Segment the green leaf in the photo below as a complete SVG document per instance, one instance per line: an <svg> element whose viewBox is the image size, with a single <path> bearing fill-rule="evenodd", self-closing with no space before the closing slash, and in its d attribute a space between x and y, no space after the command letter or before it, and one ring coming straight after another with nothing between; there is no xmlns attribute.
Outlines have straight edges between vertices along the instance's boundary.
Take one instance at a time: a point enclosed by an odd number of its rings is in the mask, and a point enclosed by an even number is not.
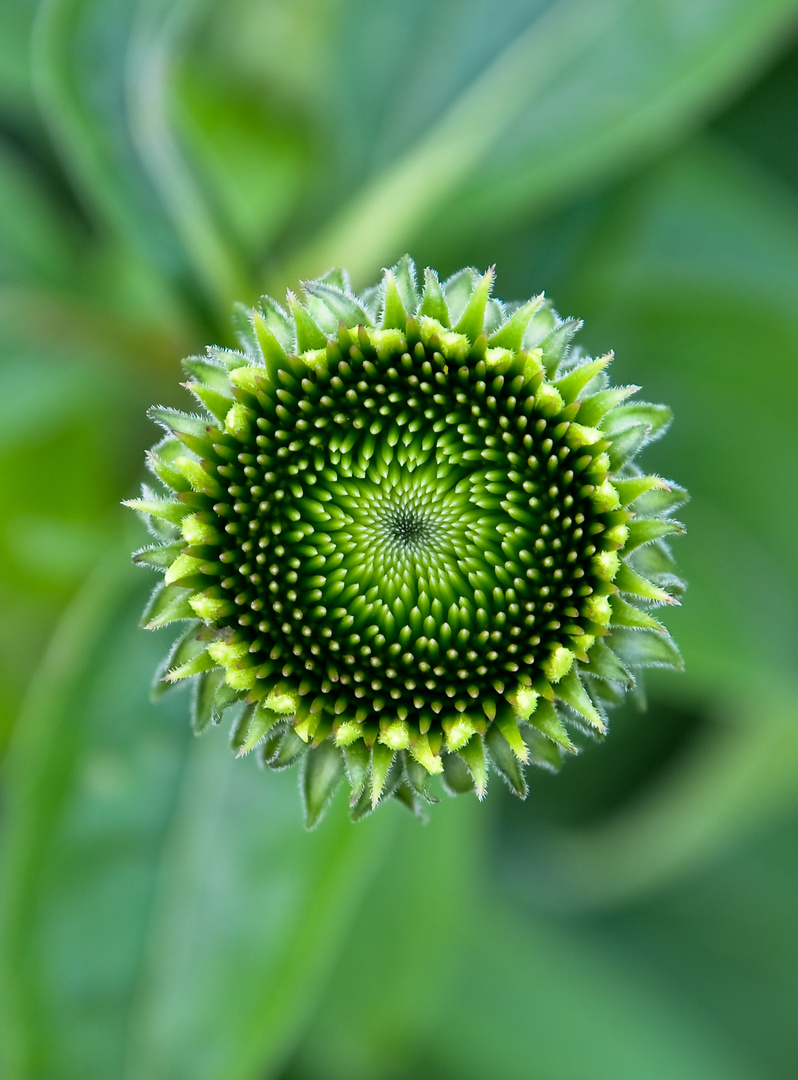
<svg viewBox="0 0 798 1080"><path fill-rule="evenodd" d="M386 271L384 279L384 294L380 325L384 329L399 329L404 330L407 322L408 312L403 303L402 298L395 276L392 271Z"/></svg>
<svg viewBox="0 0 798 1080"><path fill-rule="evenodd" d="M502 326L493 333L489 339L489 345L507 348L516 351L521 351L527 330L533 317L541 308L543 297L538 296L531 299L511 312ZM543 311L548 313L544 306Z"/></svg>
<svg viewBox="0 0 798 1080"><path fill-rule="evenodd" d="M305 307L301 304L293 294L289 294L289 305L294 319L296 330L296 347L299 352L315 349L323 349L326 344L327 338Z"/></svg>
<svg viewBox="0 0 798 1080"><path fill-rule="evenodd" d="M148 411L148 415L157 423L166 429L168 433L173 434L182 441L187 436L199 444L207 443L209 422L207 418L164 407L153 406Z"/></svg>
<svg viewBox="0 0 798 1080"><path fill-rule="evenodd" d="M34 61L39 102L57 138L59 152L90 206L167 287L188 275L212 305L226 309L234 297L247 295L245 277L172 129L169 79L174 51L182 36L200 15L201 5L189 2L163 11L136 1L119 10L94 0L51 0L43 7L34 40ZM94 53L91 80L85 77L85 56Z"/></svg>
<svg viewBox="0 0 798 1080"><path fill-rule="evenodd" d="M403 307L409 315L415 311L419 303L419 297L416 285L416 268L410 255L404 254L392 269L392 271Z"/></svg>
<svg viewBox="0 0 798 1080"><path fill-rule="evenodd" d="M577 417L580 424L589 427L597 427L604 416L624 400L639 390L638 386L624 386L600 391L581 400Z"/></svg>
<svg viewBox="0 0 798 1080"><path fill-rule="evenodd" d="M559 771L563 761L563 751L559 745L530 726L526 726L522 730L523 737L529 751L531 763L549 771Z"/></svg>
<svg viewBox="0 0 798 1080"><path fill-rule="evenodd" d="M178 526L190 511L184 504L165 499L145 500L126 500L124 505L139 512L165 521Z"/></svg>
<svg viewBox="0 0 798 1080"><path fill-rule="evenodd" d="M558 369L560 364L567 355L572 339L581 326L581 321L572 318L565 320L559 325L540 342L542 350L542 361L550 377L554 376Z"/></svg>
<svg viewBox="0 0 798 1080"><path fill-rule="evenodd" d="M421 304L419 311L420 315L425 315L438 321L445 327L450 327L450 321L448 308L442 288L436 272L428 267L425 271L425 280Z"/></svg>
<svg viewBox="0 0 798 1080"><path fill-rule="evenodd" d="M234 403L228 389L228 393L220 392L210 387L199 384L189 384L189 388L194 395L216 420L223 422Z"/></svg>
<svg viewBox="0 0 798 1080"><path fill-rule="evenodd" d="M7 145L0 144L0 281L13 283L18 286L23 282L49 286L75 285L75 265L74 252L78 239L77 223L56 204L43 181L42 170L34 170L21 154L16 153Z"/></svg>
<svg viewBox="0 0 798 1080"><path fill-rule="evenodd" d="M274 713L269 709L262 706L250 705L243 709L240 719L234 724L231 745L237 752L237 757L245 756L257 745L278 721L278 714Z"/></svg>
<svg viewBox="0 0 798 1080"><path fill-rule="evenodd" d="M397 752L379 741L374 744L372 749L371 770L371 781L370 792L372 804L375 808L381 797L386 784L386 780Z"/></svg>
<svg viewBox="0 0 798 1080"><path fill-rule="evenodd" d="M486 307L495 274L495 269L491 268L475 282L474 288L469 298L466 306L455 327L456 332L468 336L473 342L483 332Z"/></svg>
<svg viewBox="0 0 798 1080"><path fill-rule="evenodd" d="M678 575L678 566L668 546L663 541L655 541L635 549L630 556L630 564L642 575L652 580L668 586L673 592L683 591L684 585Z"/></svg>
<svg viewBox="0 0 798 1080"><path fill-rule="evenodd" d="M522 9L501 21L485 6L457 39L464 52L444 66L440 62L440 40L450 39L450 24L433 5L429 20L440 19L439 33L409 34L387 48L366 50L331 99L329 121L334 131L348 130L362 148L361 156L350 152L351 199L295 260L299 273L322 272L333 263L349 266L356 281L375 266L385 265L425 230L440 242L473 233L474 222L493 230L518 214L569 194L597 178L648 155L694 123L694 116L730 87L778 42L793 18L793 0L766 0L754 6L743 0L721 0L685 33L680 29L695 9L690 0L677 0L665 5L636 0L559 0L542 9ZM340 30L347 49L364 33L364 14L354 6L353 21ZM408 83L413 90L390 102L392 125L385 134L386 88ZM371 32L384 32L379 21Z"/></svg>
<svg viewBox="0 0 798 1080"><path fill-rule="evenodd" d="M214 637L213 631L205 626L198 620L189 625L183 634L176 640L165 661L164 669L167 670L179 668L204 656L207 645ZM209 663L208 667L216 665Z"/></svg>
<svg viewBox="0 0 798 1080"><path fill-rule="evenodd" d="M578 675L576 669L572 668L570 672L557 684L557 695L580 715L585 718L590 725L602 734L606 733L606 725L604 719L587 692Z"/></svg>
<svg viewBox="0 0 798 1080"><path fill-rule="evenodd" d="M613 583L621 592L638 597L653 603L674 603L671 593L655 584L634 570L627 563L622 563L620 568L614 579Z"/></svg>
<svg viewBox="0 0 798 1080"><path fill-rule="evenodd" d="M213 362L205 356L191 356L182 360L181 365L186 373L195 381L202 383L221 394L230 395L231 385L228 376L228 365L218 362ZM246 363L246 358L241 356L241 364Z"/></svg>
<svg viewBox="0 0 798 1080"><path fill-rule="evenodd" d="M612 360L612 353L579 365L566 375L556 381L554 385L567 405L575 401L581 392L593 378L601 372ZM620 396L628 393L628 388L620 388L619 390L606 392ZM580 423L589 426L589 421L580 416Z"/></svg>
<svg viewBox="0 0 798 1080"><path fill-rule="evenodd" d="M192 166L230 246L241 250L250 265L260 260L300 198L306 178L309 161L307 119L286 106L287 99L269 102L269 93L248 75L242 76L242 54L250 45L258 50L259 75L261 69L274 78L274 53L266 59L264 35L245 30L239 37L233 27L235 12L217 12L219 33L200 38L201 53L193 52L193 62L181 64L170 73L171 109L176 135L189 151ZM247 3L237 11L261 19L267 14ZM228 45L232 37L234 56L218 57L217 47ZM304 24L303 53L307 51L308 22ZM290 53L282 58L299 67ZM280 36L269 35L269 45Z"/></svg>
<svg viewBox="0 0 798 1080"><path fill-rule="evenodd" d="M18 115L31 115L35 109L31 94L29 62L30 44L37 9L23 2L13 2L0 7L0 95Z"/></svg>

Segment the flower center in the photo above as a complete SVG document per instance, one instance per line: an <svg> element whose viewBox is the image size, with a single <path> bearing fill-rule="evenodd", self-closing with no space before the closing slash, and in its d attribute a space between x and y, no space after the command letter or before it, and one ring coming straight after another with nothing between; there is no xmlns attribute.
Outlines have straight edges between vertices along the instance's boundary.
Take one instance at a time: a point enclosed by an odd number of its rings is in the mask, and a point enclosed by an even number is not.
<svg viewBox="0 0 798 1080"><path fill-rule="evenodd" d="M591 457L569 442L567 422L552 422L540 409L521 375L500 374L477 356L452 369L438 350L380 355L360 344L303 375L280 367L272 390L261 392L236 460L220 474L230 483L230 518L223 527L239 550L233 561L239 572L222 576L220 585L237 609L230 622L253 627L250 650L266 676L297 680L303 696L336 692L336 707L359 720L388 707L400 716L414 714L424 723L467 709L469 699L502 694L508 682L533 682L551 658L591 630L590 612L585 606L594 589L594 536L605 528L581 472Z"/></svg>
<svg viewBox="0 0 798 1080"><path fill-rule="evenodd" d="M385 515L383 521L383 536L390 546L394 545L401 549L417 549L434 538L435 532L435 525L428 516L421 514L416 509L399 506L390 509Z"/></svg>
<svg viewBox="0 0 798 1080"><path fill-rule="evenodd" d="M483 512L470 504L466 493L452 490L459 473L441 476L434 460L409 468L396 469L388 478L375 473L362 478L351 478L334 484L324 505L330 517L327 528L332 544L342 558L341 573L345 587L354 586L355 595L375 591L369 602L376 604L375 617L400 597L415 604L423 594L430 601L437 596L441 603L456 584L456 591L446 602L447 608L458 595L469 590L459 561L465 556L479 554Z"/></svg>

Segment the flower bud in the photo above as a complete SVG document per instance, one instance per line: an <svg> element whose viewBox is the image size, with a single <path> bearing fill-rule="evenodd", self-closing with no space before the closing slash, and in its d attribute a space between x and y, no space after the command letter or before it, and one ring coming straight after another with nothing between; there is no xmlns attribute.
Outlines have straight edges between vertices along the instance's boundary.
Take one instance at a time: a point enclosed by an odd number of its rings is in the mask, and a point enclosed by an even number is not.
<svg viewBox="0 0 798 1080"><path fill-rule="evenodd" d="M674 601L681 588L663 538L682 529L670 516L682 489L640 471L633 457L666 427L667 410L626 403L637 387L609 388L606 372L612 353L594 360L568 355L577 322L561 319L541 296L511 310L491 296L494 272L462 271L444 283L429 269L421 286L407 256L361 297L354 294L343 271L304 284L302 297L289 293L285 309L268 297L242 321L241 351L209 350L207 359L186 361L190 390L206 414L200 417L160 408L150 413L168 432L150 462L165 491L128 504L156 520L161 544L136 553L136 561L162 571L165 583L149 603L144 622L153 627L189 619L190 652L176 654L166 680L196 679L194 726L199 732L234 703L241 703L231 743L239 755L255 750L272 769L302 761L302 789L308 823L315 825L339 782L348 781L355 819L392 795L421 814L435 798L435 785L484 797L492 768L523 798L527 763L550 768L575 749L566 725L577 715L580 729L604 735L607 711L646 664L679 666L678 653L650 608Z"/></svg>

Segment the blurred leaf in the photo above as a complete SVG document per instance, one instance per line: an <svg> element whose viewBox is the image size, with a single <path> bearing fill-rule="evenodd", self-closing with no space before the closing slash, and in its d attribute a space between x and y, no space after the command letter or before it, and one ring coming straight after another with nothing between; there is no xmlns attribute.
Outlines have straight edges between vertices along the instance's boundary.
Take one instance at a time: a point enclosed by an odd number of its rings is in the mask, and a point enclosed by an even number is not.
<svg viewBox="0 0 798 1080"><path fill-rule="evenodd" d="M56 359L24 345L10 346L8 342L4 365L0 369L0 454L42 443L45 438L56 436L77 420L86 420L104 404L109 405L109 397L116 389L113 374L102 370L97 363L63 354Z"/></svg>
<svg viewBox="0 0 798 1080"><path fill-rule="evenodd" d="M332 1080L366 1080L386 1076L412 1076L424 1080L479 1080L490 1077L544 1080L641 1080L678 1080L686 1076L712 1080L754 1080L759 1074L728 1046L727 1034L712 1030L692 1002L686 1006L678 987L663 986L655 970L646 968L601 925L584 924L531 908L528 903L509 905L489 850L497 836L483 832L490 809L475 807L471 797L438 806L427 829L397 846L390 862L370 890L364 910L337 971L336 988L316 1014L286 1076ZM374 941L380 940L379 959L375 958ZM545 871L529 866L530 875Z"/></svg>
<svg viewBox="0 0 798 1080"><path fill-rule="evenodd" d="M798 52L793 44L778 61L748 92L732 103L730 107L714 120L711 129L742 149L745 153L788 183L795 192L798 187L798 146L792 136L792 127L798 70Z"/></svg>
<svg viewBox="0 0 798 1080"><path fill-rule="evenodd" d="M7 281L37 280L52 285L75 275L74 250L76 236L63 208L54 204L51 191L47 189L22 155L0 145L0 279Z"/></svg>
<svg viewBox="0 0 798 1080"><path fill-rule="evenodd" d="M354 829L338 804L313 836L303 830L295 778L261 773L253 761L235 762L220 732L195 741L190 733L186 695L169 695L158 708L148 704L148 681L164 642L135 628L143 592L106 567L83 592L61 626L29 698L9 762L2 876L2 1042L7 1074L15 1079L144 1076L153 1080L255 1078L290 1047L315 1001L376 856L389 841L392 820Z"/></svg>
<svg viewBox="0 0 798 1080"><path fill-rule="evenodd" d="M209 67L211 80L226 72L232 87L251 86L253 99L260 102L273 101L279 113L323 113L328 105L323 94L325 87L329 90L338 59L332 44L351 0L295 0L290 4L252 0L226 0L223 18L210 18L198 25L195 40L203 68ZM395 11L400 20L407 17L408 4L406 0L400 7L385 6L385 12Z"/></svg>
<svg viewBox="0 0 798 1080"><path fill-rule="evenodd" d="M32 104L28 56L32 29L35 13L35 5L28 0L6 0L0 7L0 98L17 116L27 113Z"/></svg>
<svg viewBox="0 0 798 1080"><path fill-rule="evenodd" d="M795 1025L795 972L798 965L798 926L793 916L798 888L797 863L786 855L794 849L798 816L794 810L762 831L746 837L721 858L709 860L678 889L666 888L643 909L633 908L616 921L618 948L635 953L643 970L656 972L659 983L677 996L705 1027L721 1033L728 1047L752 1063L756 1076L789 1080L792 1064L798 1057L798 1032Z"/></svg>
<svg viewBox="0 0 798 1080"><path fill-rule="evenodd" d="M686 303L697 288L714 298L728 296L728 307L739 307L746 297L751 316L761 318L764 327L770 327L775 305L785 305L791 323L798 320L791 302L798 284L798 265L794 256L798 239L798 209L792 191L756 163L716 138L701 136L648 169L611 195L602 223L592 239L591 254L595 259L600 243L605 264L591 268L591 275L598 274L591 288L617 291L636 301L655 295L657 287L677 292L681 301ZM762 357L772 375L785 374L779 356ZM587 278L580 274L571 284L578 289Z"/></svg>
<svg viewBox="0 0 798 1080"><path fill-rule="evenodd" d="M454 224L477 220L489 228L498 227L522 207L546 205L585 185L604 181L692 130L696 123L750 80L782 45L798 20L796 0L768 0L752 5L743 0L726 0L697 4L689 0L640 0L624 7L593 48L557 80L524 115L513 135L512 148L496 179L476 174L453 209Z"/></svg>
<svg viewBox="0 0 798 1080"><path fill-rule="evenodd" d="M562 910L610 907L651 893L694 872L750 835L758 835L796 803L795 779L798 774L798 726L794 721L795 690L780 699L777 694L752 700L718 699L711 720L697 738L655 778L650 777L644 790L605 820L572 829L557 828L538 836L530 851L536 869L532 876L522 872L526 895ZM655 707L643 721L644 726L656 723Z"/></svg>
<svg viewBox="0 0 798 1080"><path fill-rule="evenodd" d="M139 0L128 47L129 78L128 101L128 119L132 141L200 283L204 286L206 296L227 322L230 304L251 296L252 286L229 232L218 219L218 212L197 180L194 163L188 158L175 133L171 104L173 96L174 68L179 50L184 47L199 16L204 13L205 0Z"/></svg>
<svg viewBox="0 0 798 1080"><path fill-rule="evenodd" d="M123 77L126 67L126 50L134 4L121 9L87 0L48 0L40 6L33 71L40 106L62 160L75 182L89 214L104 220L122 235L129 246L165 267L179 267L182 257L129 137ZM88 66L84 58L90 55L93 61Z"/></svg>
<svg viewBox="0 0 798 1080"><path fill-rule="evenodd" d="M198 4L191 0L175 5L151 4L138 0L121 8L95 0L46 0L40 11L33 72L41 108L66 168L71 174L88 211L148 262L168 289L173 283L188 289L202 287L213 307L220 302L225 307L246 290L234 260L174 141L166 115L170 55Z"/></svg>
<svg viewBox="0 0 798 1080"><path fill-rule="evenodd" d="M193 50L185 59L175 85L175 123L193 158L199 176L219 205L219 216L251 263L260 262L294 210L315 173L313 153L302 117L285 111L280 102L270 108L261 90L238 83L238 73L226 65L218 71L203 51L201 66L197 64L198 54Z"/></svg>
<svg viewBox="0 0 798 1080"><path fill-rule="evenodd" d="M122 495L126 471L124 441L131 427L121 402L135 403L137 394L123 391L110 370L101 366L95 353L79 353L70 342L59 342L48 349L26 342L26 329L0 314L0 332L5 346L0 368L0 566L0 700L0 752L4 746L27 680L33 673L58 611L66 598L102 554L110 533L109 508Z"/></svg>
<svg viewBox="0 0 798 1080"><path fill-rule="evenodd" d="M485 4L471 14L468 62L445 65L456 91L440 83L438 56L441 38L425 29L389 52L375 49L358 60L343 83L352 101L369 100L371 84L408 82L413 91L399 97L400 106L411 110L425 93L437 98L443 111L415 110L428 121L411 142L401 117L391 116L390 131L402 134L379 171L358 188L350 202L295 261L293 272L303 277L334 264L347 265L358 279L402 250L434 219L436 242L474 229L495 228L522 209L537 206L650 152L695 121L695 117L731 89L773 49L798 12L796 0L767 0L754 6L743 0L723 0L699 7L691 0L614 0L598 5L585 0L557 0L540 15L536 11L523 32L506 23L510 41L499 43L490 28L496 20L495 6ZM473 55L478 28L483 28L482 41L496 52ZM363 9L353 4L348 13L362 34ZM363 136L368 143L386 119L380 114ZM458 85L463 70L479 72L466 87ZM386 55L391 56L397 74L386 80ZM361 111L344 108L344 124ZM456 21L460 14L444 7Z"/></svg>
<svg viewBox="0 0 798 1080"><path fill-rule="evenodd" d="M538 1080L568 1080L589 1075L594 1080L674 1080L689 1076L721 1080L754 1080L759 1070L728 1044L727 1036L702 1023L676 992L664 993L655 976L619 950L616 942L584 928L514 911L494 899L491 905L490 949L486 950L476 979L466 967L455 967L449 987L442 995L435 1026L417 1053L432 1077L480 1078L489 1075L521 1080L533 1075Z"/></svg>

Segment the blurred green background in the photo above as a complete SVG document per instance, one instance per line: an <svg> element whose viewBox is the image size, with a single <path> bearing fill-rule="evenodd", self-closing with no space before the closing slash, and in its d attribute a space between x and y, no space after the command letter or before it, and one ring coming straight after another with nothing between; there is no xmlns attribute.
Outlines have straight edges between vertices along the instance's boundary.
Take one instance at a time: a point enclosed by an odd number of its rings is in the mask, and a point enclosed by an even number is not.
<svg viewBox="0 0 798 1080"><path fill-rule="evenodd" d="M6 0L0 8L0 735L3 748L0 1046L5 1080L480 1080L495 1076L541 1080L793 1080L798 1059L798 725L796 716L798 288L798 2L788 0L230 0ZM183 692L149 704L150 675L167 642L136 627L149 579L127 561L141 534L117 504L133 493L155 431L143 415L152 401L185 406L178 359L210 342L231 344L230 306L344 263L362 286L405 251L446 275L465 264L498 266L497 294L511 300L545 289L562 313L583 316L586 350L616 349L614 377L675 408L674 428L645 461L692 490L678 555L691 588L668 622L686 657L686 674L650 678L648 711L617 712L606 744L589 747L558 776L536 772L526 804L514 802L495 778L487 804L446 800L423 827L394 805L353 828L340 797L317 832L305 834L293 775L262 775L253 759L234 763L221 729L195 741Z"/></svg>

